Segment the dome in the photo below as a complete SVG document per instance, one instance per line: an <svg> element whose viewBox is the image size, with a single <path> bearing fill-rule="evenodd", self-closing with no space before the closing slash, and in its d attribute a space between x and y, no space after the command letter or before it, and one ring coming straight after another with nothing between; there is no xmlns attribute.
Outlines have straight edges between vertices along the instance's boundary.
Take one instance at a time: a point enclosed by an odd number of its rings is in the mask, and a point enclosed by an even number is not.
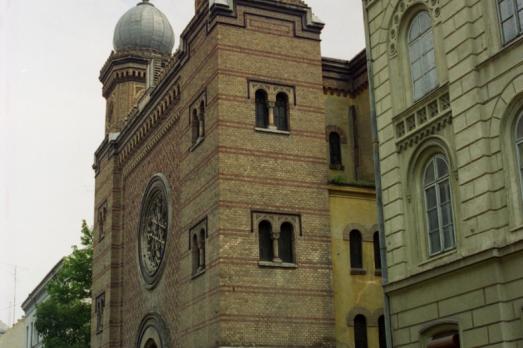
<svg viewBox="0 0 523 348"><path fill-rule="evenodd" d="M113 41L113 46L116 51L128 49L151 49L166 54L171 54L174 46L174 32L166 16L147 0L144 0L135 7L129 10L121 17L116 26Z"/></svg>

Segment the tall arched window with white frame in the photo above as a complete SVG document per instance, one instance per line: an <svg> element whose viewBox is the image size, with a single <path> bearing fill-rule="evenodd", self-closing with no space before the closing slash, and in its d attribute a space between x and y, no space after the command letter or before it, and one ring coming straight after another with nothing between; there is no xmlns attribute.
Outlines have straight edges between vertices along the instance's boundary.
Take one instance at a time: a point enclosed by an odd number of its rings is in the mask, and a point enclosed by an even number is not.
<svg viewBox="0 0 523 348"><path fill-rule="evenodd" d="M444 155L438 154L431 158L425 168L424 175L424 182L425 204L427 224L429 254L433 255L455 248L455 238L453 218L453 209L448 162Z"/></svg>
<svg viewBox="0 0 523 348"><path fill-rule="evenodd" d="M413 92L413 99L418 100L432 90L438 85L437 76L437 72L433 39L432 19L427 11L420 11L413 18L409 27L408 36L408 45L410 68Z"/></svg>
<svg viewBox="0 0 523 348"><path fill-rule="evenodd" d="M515 143L516 148L517 164L519 169L522 195L523 197L523 110L522 110L517 120L516 126Z"/></svg>

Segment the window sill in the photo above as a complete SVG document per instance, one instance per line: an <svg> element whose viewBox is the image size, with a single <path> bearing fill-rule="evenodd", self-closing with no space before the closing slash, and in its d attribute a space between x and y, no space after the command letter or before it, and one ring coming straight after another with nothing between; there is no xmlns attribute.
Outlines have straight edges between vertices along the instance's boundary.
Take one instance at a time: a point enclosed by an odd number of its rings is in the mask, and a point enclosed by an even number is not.
<svg viewBox="0 0 523 348"><path fill-rule="evenodd" d="M193 143L189 149L189 152L193 152L203 141L206 138L202 137L199 137L194 144Z"/></svg>
<svg viewBox="0 0 523 348"><path fill-rule="evenodd" d="M295 269L297 268L297 264L293 263L280 262L266 261L259 261L258 264L260 267L279 268Z"/></svg>
<svg viewBox="0 0 523 348"><path fill-rule="evenodd" d="M332 164L328 167L332 170L344 171L343 170L345 169L343 165L339 164L340 165L332 165Z"/></svg>
<svg viewBox="0 0 523 348"><path fill-rule="evenodd" d="M199 277L205 273L205 268L202 269L196 272L191 275L191 280L194 279L198 278Z"/></svg>
<svg viewBox="0 0 523 348"><path fill-rule="evenodd" d="M256 132L269 133L281 135L290 135L290 133L289 131L279 130L275 128L273 129L269 128L265 128L255 127L255 130Z"/></svg>
<svg viewBox="0 0 523 348"><path fill-rule="evenodd" d="M351 268L350 273L352 275L366 275L366 273L367 273L365 269L359 268Z"/></svg>
<svg viewBox="0 0 523 348"><path fill-rule="evenodd" d="M429 255L427 259L418 264L419 267L422 267L426 265L446 258L455 254L457 254L457 249L454 247L453 249L447 250L433 255Z"/></svg>

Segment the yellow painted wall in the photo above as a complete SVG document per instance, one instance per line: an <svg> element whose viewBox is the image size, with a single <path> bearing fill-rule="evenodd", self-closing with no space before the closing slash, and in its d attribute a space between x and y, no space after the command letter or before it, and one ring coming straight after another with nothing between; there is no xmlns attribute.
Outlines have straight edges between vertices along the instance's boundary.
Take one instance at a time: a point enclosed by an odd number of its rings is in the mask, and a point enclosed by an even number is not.
<svg viewBox="0 0 523 348"><path fill-rule="evenodd" d="M374 254L373 249L372 236L376 229L376 217L375 194L373 189L350 186L333 185L329 186L333 264L334 301L335 307L337 348L354 347L353 327L349 326L347 320L349 315L353 320L354 315L350 315L355 308L363 308L362 314L366 315L367 325L368 346L372 348L379 348L377 323L378 317L382 314L383 304L383 293L381 285L381 277L375 275ZM351 275L348 233L353 229L354 224L363 225L359 228L363 238L363 267L366 271L366 275Z"/></svg>

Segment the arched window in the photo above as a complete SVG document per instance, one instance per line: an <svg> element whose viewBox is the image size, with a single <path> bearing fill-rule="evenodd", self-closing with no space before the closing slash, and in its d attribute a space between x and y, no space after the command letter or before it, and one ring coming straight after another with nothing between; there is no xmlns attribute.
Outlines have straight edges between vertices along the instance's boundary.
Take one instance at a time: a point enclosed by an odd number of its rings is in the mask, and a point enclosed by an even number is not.
<svg viewBox="0 0 523 348"><path fill-rule="evenodd" d="M331 167L337 167L341 166L342 162L341 153L341 148L340 135L336 132L331 132L329 135L329 141L330 159L330 163Z"/></svg>
<svg viewBox="0 0 523 348"><path fill-rule="evenodd" d="M259 225L259 246L260 260L265 261L273 261L274 251L273 253L272 231L272 227L270 222L263 220Z"/></svg>
<svg viewBox="0 0 523 348"><path fill-rule="evenodd" d="M425 168L424 179L425 205L426 210L428 234L429 254L433 255L455 247L455 241L453 219L453 213L450 184L449 169L446 158L439 154L432 157Z"/></svg>
<svg viewBox="0 0 523 348"><path fill-rule="evenodd" d="M293 251L293 228L292 224L288 223L282 223L279 240L279 256L283 263L284 262L290 263L294 262Z"/></svg>
<svg viewBox="0 0 523 348"><path fill-rule="evenodd" d="M267 128L269 120L268 101L267 93L262 89L256 91L255 95L256 113L256 127L261 128Z"/></svg>
<svg viewBox="0 0 523 348"><path fill-rule="evenodd" d="M199 269L202 270L205 268L205 239L206 241L205 234L205 230L203 229L200 230L199 239Z"/></svg>
<svg viewBox="0 0 523 348"><path fill-rule="evenodd" d="M350 264L352 269L363 269L362 246L362 240L361 233L357 230L352 230L349 235L350 251Z"/></svg>
<svg viewBox="0 0 523 348"><path fill-rule="evenodd" d="M379 348L387 348L386 345L386 337L385 324L385 320L383 315L381 315L378 319L378 324L379 344Z"/></svg>
<svg viewBox="0 0 523 348"><path fill-rule="evenodd" d="M523 194L523 111L522 111L517 122L516 131L515 142L517 158L517 162L519 169L521 182L522 196Z"/></svg>
<svg viewBox="0 0 523 348"><path fill-rule="evenodd" d="M200 135L199 134L199 126L198 111L195 109L194 108L191 120L192 140L193 145L198 139Z"/></svg>
<svg viewBox="0 0 523 348"><path fill-rule="evenodd" d="M374 256L375 268L377 271L381 270L381 264L380 245L380 241L379 232L375 232L373 235L373 242Z"/></svg>
<svg viewBox="0 0 523 348"><path fill-rule="evenodd" d="M283 130L285 131L289 129L288 124L288 97L286 93L279 92L276 97L275 109L274 110L275 124L278 130Z"/></svg>
<svg viewBox="0 0 523 348"><path fill-rule="evenodd" d="M192 247L191 253L192 257L192 273L195 274L198 272L199 264L199 257L200 259L199 252L199 247L198 238L197 234L193 234L192 239L191 247Z"/></svg>
<svg viewBox="0 0 523 348"><path fill-rule="evenodd" d="M199 137L204 137L205 133L205 108L204 101L201 101L199 109L200 116L199 119Z"/></svg>
<svg viewBox="0 0 523 348"><path fill-rule="evenodd" d="M367 325L365 316L364 316L360 314L355 317L354 322L354 332L355 348L368 348L367 337Z"/></svg>
<svg viewBox="0 0 523 348"><path fill-rule="evenodd" d="M158 347L156 343L153 339L149 339L146 343L144 347L145 348L158 348Z"/></svg>
<svg viewBox="0 0 523 348"><path fill-rule="evenodd" d="M408 33L408 46L411 77L412 81L413 95L414 101L422 97L437 86L437 73L433 40L432 19L427 11L420 11L413 19L410 25Z"/></svg>

